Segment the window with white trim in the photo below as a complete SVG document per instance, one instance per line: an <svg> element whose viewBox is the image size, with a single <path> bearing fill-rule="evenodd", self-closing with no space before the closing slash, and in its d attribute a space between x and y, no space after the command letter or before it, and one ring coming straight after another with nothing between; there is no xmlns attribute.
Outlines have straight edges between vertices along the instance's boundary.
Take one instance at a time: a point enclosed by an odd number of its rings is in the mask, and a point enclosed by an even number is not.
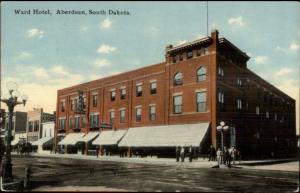
<svg viewBox="0 0 300 193"><path fill-rule="evenodd" d="M157 83L156 82L152 82L151 84L150 82L150 94L156 94L157 88Z"/></svg>
<svg viewBox="0 0 300 193"><path fill-rule="evenodd" d="M181 72L177 72L174 76L174 84L175 86L180 85L184 84L183 83L183 76Z"/></svg>
<svg viewBox="0 0 300 193"><path fill-rule="evenodd" d="M136 88L136 96L138 97L142 96L142 85L137 85Z"/></svg>
<svg viewBox="0 0 300 193"><path fill-rule="evenodd" d="M174 105L173 110L174 114L178 114L182 113L182 95L176 95L178 96L173 96L173 103Z"/></svg>
<svg viewBox="0 0 300 193"><path fill-rule="evenodd" d="M124 123L125 121L125 109L121 109L120 112L120 123Z"/></svg>
<svg viewBox="0 0 300 193"><path fill-rule="evenodd" d="M153 106L149 106L149 119L152 121L156 119L156 108L153 104Z"/></svg>
<svg viewBox="0 0 300 193"><path fill-rule="evenodd" d="M110 111L110 123L113 123L115 119L115 111Z"/></svg>
<svg viewBox="0 0 300 193"><path fill-rule="evenodd" d="M142 117L141 118L142 114L142 110L141 107L136 107L135 111L136 109L136 122L140 122Z"/></svg>
<svg viewBox="0 0 300 193"><path fill-rule="evenodd" d="M200 67L197 71L197 80L198 82L205 81L206 80L206 76L207 72L205 67Z"/></svg>
<svg viewBox="0 0 300 193"><path fill-rule="evenodd" d="M202 91L204 92L198 92L196 93L197 99L197 112L205 112L206 110L206 105L207 107L206 102L206 91Z"/></svg>

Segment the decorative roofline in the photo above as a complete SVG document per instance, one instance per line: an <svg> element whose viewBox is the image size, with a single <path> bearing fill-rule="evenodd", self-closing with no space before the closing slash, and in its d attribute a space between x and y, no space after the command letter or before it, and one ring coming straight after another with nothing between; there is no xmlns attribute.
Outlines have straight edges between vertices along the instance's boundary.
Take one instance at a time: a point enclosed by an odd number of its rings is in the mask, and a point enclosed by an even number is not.
<svg viewBox="0 0 300 193"><path fill-rule="evenodd" d="M235 49L245 57L246 57L247 60L251 59L250 58L246 53L242 51L232 43L228 40L226 38L222 37L223 38L219 38L219 43L227 43L228 44Z"/></svg>
<svg viewBox="0 0 300 193"><path fill-rule="evenodd" d="M190 47L197 45L198 45L211 42L212 40L212 38L210 37L205 37L203 38L189 42L173 47L172 45L167 46L166 48L166 52L169 53L177 51Z"/></svg>

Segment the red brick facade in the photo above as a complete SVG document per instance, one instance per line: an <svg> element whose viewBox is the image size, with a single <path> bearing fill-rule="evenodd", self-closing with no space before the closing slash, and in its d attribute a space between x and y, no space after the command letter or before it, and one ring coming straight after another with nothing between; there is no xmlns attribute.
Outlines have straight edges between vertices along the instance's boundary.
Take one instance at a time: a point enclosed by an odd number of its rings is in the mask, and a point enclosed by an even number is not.
<svg viewBox="0 0 300 193"><path fill-rule="evenodd" d="M74 132L74 129L69 128L69 117L75 116L75 112L71 110L72 98L78 96L77 90L83 90L86 97L85 125L80 123L81 133L90 131L89 120L88 116L98 111L99 123L110 123L110 112L114 111L115 118L113 124L113 129L125 129L133 127L169 124L179 124L203 122L209 122L211 126L211 136L212 144L217 145L217 135L216 127L220 121L224 121L230 125L235 127L237 131L237 144L243 147L243 143L260 144L252 137L259 132L260 137L272 138L277 137L285 140L292 139L295 135L295 100L280 91L259 77L248 69L246 63L249 57L224 38L218 38L218 32L214 30L209 37L175 47L166 46L165 62L153 65L75 86L59 90L57 94L56 134ZM181 113L174 113L173 96L182 95ZM257 97L257 85L273 97L270 102ZM206 101L200 104L201 112L197 112L197 92L204 92L206 96ZM182 73L182 84L174 86L174 77L177 72ZM155 120L150 120L150 106L155 106ZM136 108L141 108L141 121L136 121ZM156 82L156 94L151 94L150 83ZM120 110L125 110L125 121L121 124L120 117ZM219 104L219 91L225 96L223 105ZM62 126L59 119L66 117L65 130L61 130ZM273 121L276 112L278 118L285 117L285 122ZM137 85L142 85L142 96L137 96ZM125 99L121 99L121 88L126 89ZM197 72L201 67L205 69L199 79ZM263 120L263 114L269 111L269 120ZM97 95L97 106L93 106L93 95ZM256 106L260 106L260 115L256 117ZM111 91L115 91L115 100L111 101ZM237 99L241 100L241 109L237 109ZM223 71L223 75L220 75L219 66ZM274 105L277 99L281 104ZM62 113L62 101L65 106ZM268 128L264 127L268 122ZM241 80L238 84L237 79Z"/></svg>

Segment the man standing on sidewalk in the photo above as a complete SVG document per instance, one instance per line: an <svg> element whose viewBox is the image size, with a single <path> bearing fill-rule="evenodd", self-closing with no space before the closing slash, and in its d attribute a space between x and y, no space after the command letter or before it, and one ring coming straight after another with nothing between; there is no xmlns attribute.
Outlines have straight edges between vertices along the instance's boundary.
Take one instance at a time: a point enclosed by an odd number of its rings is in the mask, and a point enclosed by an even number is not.
<svg viewBox="0 0 300 193"><path fill-rule="evenodd" d="M176 146L176 153L175 151L176 155L176 162L179 162L180 153L180 149L179 146Z"/></svg>

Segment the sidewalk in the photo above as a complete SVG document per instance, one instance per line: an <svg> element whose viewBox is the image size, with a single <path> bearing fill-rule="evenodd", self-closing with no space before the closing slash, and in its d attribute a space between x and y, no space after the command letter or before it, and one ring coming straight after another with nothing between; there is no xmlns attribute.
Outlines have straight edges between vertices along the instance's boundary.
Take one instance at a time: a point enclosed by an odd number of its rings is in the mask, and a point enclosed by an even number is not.
<svg viewBox="0 0 300 193"><path fill-rule="evenodd" d="M215 166L217 166L217 162L211 162L206 159L200 158L196 160L195 158L191 163L186 157L185 162L176 162L175 158L157 158L156 156L150 157L146 157L142 158L138 157L130 157L108 156L100 156L97 158L96 156L92 156L73 154L44 154L32 153L29 155L37 157L47 157L62 158L77 159L103 161L117 162L136 163L140 163L158 165L170 165L197 168L211 168Z"/></svg>
<svg viewBox="0 0 300 193"><path fill-rule="evenodd" d="M205 159L201 158L195 159L190 163L187 157L184 162L176 162L175 158L157 158L157 156L140 158L141 157L134 157L128 158L130 157L108 156L99 156L98 158L95 156L91 156L75 154L44 154L32 153L29 155L36 157L46 157L61 158L76 159L102 161L116 162L137 163L156 165L162 165L183 167L192 168L212 168L217 166L217 162L215 160L214 162L210 161L206 158ZM291 158L287 159L283 159L263 160L254 160L236 161L234 165L235 168L255 169L264 170L269 170L292 171L299 171L299 161L295 158Z"/></svg>

